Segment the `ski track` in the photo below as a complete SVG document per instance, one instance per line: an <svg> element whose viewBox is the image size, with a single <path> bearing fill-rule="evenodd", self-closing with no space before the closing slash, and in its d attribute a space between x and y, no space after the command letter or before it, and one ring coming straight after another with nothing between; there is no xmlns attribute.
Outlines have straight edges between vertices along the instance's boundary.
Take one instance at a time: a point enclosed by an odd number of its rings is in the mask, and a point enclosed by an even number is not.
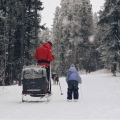
<svg viewBox="0 0 120 120"><path fill-rule="evenodd" d="M67 99L67 85L65 80L65 76L60 78L60 83L63 94L62 96L61 93L59 85L52 85L52 89L53 95L52 94L51 99L48 103L46 98L41 99L38 97L36 98L28 96L25 97L26 101L27 102L22 102L22 96L21 94L22 90L22 86L15 85L11 86L6 86L5 85L4 90L2 86L0 86L0 120L9 119L14 120L25 119L29 120L46 119L52 120L53 119L63 119L67 120L67 119L71 120L76 119L93 120L103 120L110 119L115 120L120 119L120 77L114 77L110 74L102 74L98 75L81 75L82 81L81 89L79 84L79 101L74 103L74 99L72 102L67 102L66 97ZM81 90L82 88L82 97L81 94ZM83 95L83 100L82 98Z"/></svg>

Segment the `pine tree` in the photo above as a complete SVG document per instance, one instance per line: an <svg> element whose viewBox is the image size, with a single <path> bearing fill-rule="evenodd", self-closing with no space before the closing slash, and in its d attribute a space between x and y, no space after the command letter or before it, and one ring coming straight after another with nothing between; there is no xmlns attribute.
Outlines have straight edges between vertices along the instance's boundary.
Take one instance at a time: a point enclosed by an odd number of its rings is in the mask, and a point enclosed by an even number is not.
<svg viewBox="0 0 120 120"><path fill-rule="evenodd" d="M60 75L61 73L61 66L60 68L61 64L60 60L61 62L60 56L61 58L61 46L62 32L61 33L62 27L61 12L61 11L60 7L56 7L55 14L55 18L53 20L53 25L52 34L53 44L54 48L53 46L53 52L55 56L55 60L54 63L51 63L55 66L53 71L55 71L59 73Z"/></svg>
<svg viewBox="0 0 120 120"><path fill-rule="evenodd" d="M20 74L22 69L23 65L28 65L34 63L34 60L33 55L36 48L36 43L37 33L40 29L44 29L44 25L40 25L41 20L41 16L39 11L43 10L42 6L42 2L37 0L33 1L33 0L9 0L2 0L0 3L0 11L2 12L3 18L0 17L0 40L0 44L3 45L4 43L4 48L1 47L0 50L1 54L5 54L2 56L5 56L4 58L5 74L6 78L5 79L5 84L7 85L12 84L14 78L16 80L21 78ZM6 54L7 51L8 53L7 57Z"/></svg>
<svg viewBox="0 0 120 120"><path fill-rule="evenodd" d="M98 41L100 33L99 32L98 22L99 18L97 14L98 13L94 13L93 18L93 27L94 41L93 52L92 53L93 57L92 58L94 59L92 59L94 66L94 70L97 70L103 68L102 63L100 60L100 54L97 50L97 49L99 45Z"/></svg>
<svg viewBox="0 0 120 120"><path fill-rule="evenodd" d="M55 42L55 44L57 44L60 46L55 50L59 49L59 68L61 71L61 75L65 74L68 68L72 63L76 64L79 69L79 67L83 68L81 66L83 59L80 58L82 58L86 55L82 54L84 52L80 49L84 48L83 45L88 44L88 37L92 34L92 19L91 6L89 2L90 1L86 1L74 0L62 0L61 3L61 8L57 9L57 11L55 14L55 18L53 26L53 34ZM87 50L89 51L86 46L87 52ZM84 7L85 9L85 11L84 11ZM84 21L83 23L81 22ZM87 39L85 39L86 37ZM87 41L84 41L85 40ZM86 59L85 60L86 62Z"/></svg>
<svg viewBox="0 0 120 120"><path fill-rule="evenodd" d="M120 45L119 43L120 39L119 32L120 34L119 25L120 15L119 17L120 12L119 9L120 5L120 1L118 0L106 0L105 2L103 11L100 12L99 30L99 33L101 33L100 37L99 42L100 45L98 49L99 53L101 53L101 60L104 64L104 67L106 67L110 69L113 66L111 65L115 65L116 66L119 61L120 63L119 58L119 54L118 54L120 50Z"/></svg>

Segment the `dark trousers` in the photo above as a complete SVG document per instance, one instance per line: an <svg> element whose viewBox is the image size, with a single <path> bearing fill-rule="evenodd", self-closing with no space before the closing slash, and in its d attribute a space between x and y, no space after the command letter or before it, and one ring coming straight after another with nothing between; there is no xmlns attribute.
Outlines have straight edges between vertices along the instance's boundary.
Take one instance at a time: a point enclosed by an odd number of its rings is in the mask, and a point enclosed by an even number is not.
<svg viewBox="0 0 120 120"><path fill-rule="evenodd" d="M49 83L48 86L48 91L51 91L51 82L50 73L51 75L50 70L50 66L48 66L46 67L47 79Z"/></svg>
<svg viewBox="0 0 120 120"><path fill-rule="evenodd" d="M67 99L72 99L72 95L74 99L78 99L79 97L78 88L79 90L78 86L78 82L74 80L70 80L69 82L68 80L68 88L67 95Z"/></svg>

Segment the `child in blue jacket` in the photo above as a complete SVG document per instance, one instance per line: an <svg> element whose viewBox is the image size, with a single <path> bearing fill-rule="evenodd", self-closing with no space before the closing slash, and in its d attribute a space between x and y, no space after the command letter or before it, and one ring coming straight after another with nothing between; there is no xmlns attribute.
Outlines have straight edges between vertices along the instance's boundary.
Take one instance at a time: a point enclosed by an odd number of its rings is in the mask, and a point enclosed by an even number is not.
<svg viewBox="0 0 120 120"><path fill-rule="evenodd" d="M73 100L72 99L72 95L73 93L73 97L75 101L77 101L79 97L78 88L79 90L78 85L79 82L81 85L82 81L81 78L78 73L78 72L75 67L74 64L72 64L67 73L66 80L67 84L68 84L67 99L69 101Z"/></svg>

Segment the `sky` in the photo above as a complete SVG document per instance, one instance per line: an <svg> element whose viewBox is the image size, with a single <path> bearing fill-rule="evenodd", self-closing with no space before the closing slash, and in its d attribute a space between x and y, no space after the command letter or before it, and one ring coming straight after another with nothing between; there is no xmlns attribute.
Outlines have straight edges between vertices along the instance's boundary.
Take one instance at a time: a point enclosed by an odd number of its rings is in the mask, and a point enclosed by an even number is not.
<svg viewBox="0 0 120 120"><path fill-rule="evenodd" d="M56 6L60 6L60 1L62 0L41 0L43 3L44 10L41 11L42 19L41 20L41 24L42 24L46 23L46 27L51 28L52 26L51 25L53 24L53 20ZM99 11L101 6L103 6L104 2L104 0L90 0L91 4L92 4L93 12L98 12Z"/></svg>
<svg viewBox="0 0 120 120"><path fill-rule="evenodd" d="M60 77L60 82L61 88L63 95L61 95L61 93L59 85L53 85L53 82L52 85L52 95L50 98L51 100L47 103L45 98L40 99L40 97L30 97L30 95L24 96L24 100L27 102L22 102L22 86L15 85L9 86L5 86L3 90L3 86L0 86L0 120L120 120L120 75L116 74L118 75L116 77L112 76L112 73L107 73L107 71L105 70L100 70L93 73L87 74L83 74L83 71L79 72L82 79L82 84L79 85L79 98L78 102L74 102L74 99L72 99L72 102L67 102L67 84L65 80L65 77Z"/></svg>

